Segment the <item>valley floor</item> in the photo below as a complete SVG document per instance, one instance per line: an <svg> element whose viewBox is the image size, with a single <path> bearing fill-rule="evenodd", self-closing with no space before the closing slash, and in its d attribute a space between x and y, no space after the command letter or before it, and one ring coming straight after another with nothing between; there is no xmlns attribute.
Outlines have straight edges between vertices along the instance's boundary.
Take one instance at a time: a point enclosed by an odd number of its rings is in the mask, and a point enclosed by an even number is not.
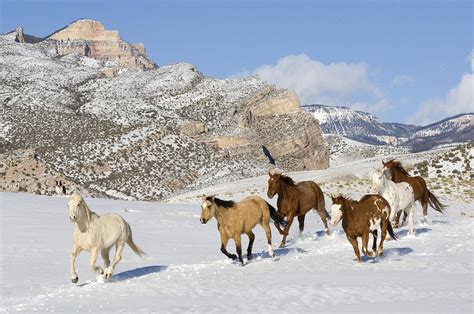
<svg viewBox="0 0 474 314"><path fill-rule="evenodd" d="M331 236L325 235L318 215L309 212L306 221L306 231L299 238L297 224L292 227L289 245L282 249L275 249L276 258L272 259L267 255L265 238L261 228L257 225L253 260L241 267L226 258L219 252L220 242L214 219L204 226L199 223L200 209L198 196L204 193L216 193L224 199L238 199L247 194L259 194L266 198L266 177L258 177L177 197L166 203L133 202L98 199L87 199L89 206L98 213L114 212L123 216L132 226L135 242L148 254L142 260L127 247L110 283L99 283L87 267L89 253L83 252L76 261L80 283L70 284L69 254L72 243L72 226L69 222L66 208L67 198L8 193L1 193L0 283L1 295L0 311L40 311L73 312L77 311L144 312L320 312L456 312L473 313L473 212L472 199L462 201L463 191L441 197L449 206L447 215L442 215L430 209L428 223L421 222L421 212L416 212L416 237L407 236L407 227L395 230L400 240L385 242L384 257L373 259L365 258L361 264L355 264L353 251L340 226L333 227ZM324 171L292 173L297 180L312 179L322 183L324 193L343 192L357 198L368 192L367 175L379 161L375 160L337 167ZM274 248L282 238L272 226ZM228 248L232 253L236 249L231 241ZM330 209L330 199L326 196L326 208Z"/></svg>

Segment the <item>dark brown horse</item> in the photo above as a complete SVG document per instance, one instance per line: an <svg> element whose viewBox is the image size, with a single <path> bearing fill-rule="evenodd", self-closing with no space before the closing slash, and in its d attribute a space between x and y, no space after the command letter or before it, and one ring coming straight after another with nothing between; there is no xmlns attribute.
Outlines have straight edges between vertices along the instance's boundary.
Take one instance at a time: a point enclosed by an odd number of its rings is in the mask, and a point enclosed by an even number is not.
<svg viewBox="0 0 474 314"><path fill-rule="evenodd" d="M296 184L290 177L280 174L275 174L269 173L267 196L272 199L276 193L278 195L277 206L279 215L288 219L284 231L280 228L279 224L275 223L276 228L283 236L280 247L285 246L290 227L295 217L298 217L300 234L303 232L305 216L309 210L313 209L317 211L321 218L325 226L325 230L328 235L329 231L327 221L330 217L325 208L325 203L324 196L319 186L314 181L303 181Z"/></svg>
<svg viewBox="0 0 474 314"><path fill-rule="evenodd" d="M428 204L434 209L442 213L446 209L446 205L442 204L435 195L428 190L427 185L424 179L420 176L410 176L406 170L402 167L401 162L392 159L387 162L382 161L384 169L388 171L392 179L395 183L406 182L412 186L415 198L415 200L420 202L423 209L423 214L426 221L428 211Z"/></svg>
<svg viewBox="0 0 474 314"><path fill-rule="evenodd" d="M342 218L342 226L346 234L346 237L353 247L357 262L361 262L357 238L362 237L362 250L364 254L371 257L375 257L375 252L377 245L377 229L380 225L381 231L380 243L377 252L377 256L383 255L383 243L386 237L388 231L389 235L394 239L396 238L389 220L391 209L389 203L381 195L365 195L358 201L352 200L346 197L340 195L332 198L333 204L331 208L332 223L335 227ZM373 252L368 251L369 234L372 233L374 238L372 246Z"/></svg>

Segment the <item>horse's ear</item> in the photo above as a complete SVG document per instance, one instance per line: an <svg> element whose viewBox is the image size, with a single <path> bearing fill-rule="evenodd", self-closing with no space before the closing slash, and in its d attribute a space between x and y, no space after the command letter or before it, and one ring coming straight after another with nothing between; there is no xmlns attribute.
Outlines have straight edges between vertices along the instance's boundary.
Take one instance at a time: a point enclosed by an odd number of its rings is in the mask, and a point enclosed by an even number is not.
<svg viewBox="0 0 474 314"><path fill-rule="evenodd" d="M382 162L383 166L386 166L386 164L382 159Z"/></svg>
<svg viewBox="0 0 474 314"><path fill-rule="evenodd" d="M204 193L202 196L202 200L205 201L207 197L206 196Z"/></svg>

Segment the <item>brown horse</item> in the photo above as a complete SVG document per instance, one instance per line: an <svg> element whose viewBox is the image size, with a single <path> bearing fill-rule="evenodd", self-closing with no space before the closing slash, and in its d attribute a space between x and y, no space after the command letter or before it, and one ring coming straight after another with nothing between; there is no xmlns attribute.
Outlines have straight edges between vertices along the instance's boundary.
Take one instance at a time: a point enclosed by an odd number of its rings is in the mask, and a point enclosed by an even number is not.
<svg viewBox="0 0 474 314"><path fill-rule="evenodd" d="M423 209L423 214L426 221L428 212L428 204L434 209L442 213L446 209L446 205L442 204L435 195L428 190L427 185L424 179L420 176L410 176L406 170L402 167L401 162L392 159L387 162L382 161L384 169L388 171L392 179L395 183L406 182L412 186L415 198L415 200L420 202Z"/></svg>
<svg viewBox="0 0 474 314"><path fill-rule="evenodd" d="M391 210L389 204L382 196L376 195L365 195L359 201L355 201L340 195L331 198L333 203L331 209L332 223L335 227L342 218L342 226L346 234L347 238L352 245L356 256L357 262L361 262L357 238L362 237L362 250L364 254L371 257L375 256L375 252L377 244L377 229L379 225L381 229L381 237L379 246L377 252L378 257L383 255L383 243L388 232L393 239L396 239L389 219ZM372 247L373 252L368 251L369 234L372 233L374 238Z"/></svg>
<svg viewBox="0 0 474 314"><path fill-rule="evenodd" d="M252 230L257 224L261 225L265 231L268 243L269 256L274 257L271 240L271 231L269 223L270 219L274 220L276 224L286 225L284 219L278 215L276 209L259 196L251 196L243 199L239 202L221 200L213 196L203 196L202 210L200 220L202 224L206 224L214 216L217 221L217 225L221 238L221 252L231 259L237 259L236 254L230 254L226 249L227 244L229 239L233 239L235 243L239 261L243 267L241 240L241 235L245 233L249 238L249 245L247 251L247 259L252 260L252 248L255 236Z"/></svg>
<svg viewBox="0 0 474 314"><path fill-rule="evenodd" d="M287 217L287 222L283 231L277 223L274 223L278 230L283 236L280 247L285 246L290 227L293 221L294 217L298 217L300 234L303 232L305 216L310 209L315 209L320 216L325 226L326 233L329 234L327 220L330 216L325 209L325 203L324 196L319 186L314 181L303 181L296 184L290 177L277 173L275 174L269 173L267 196L272 199L276 193L278 195L277 206L279 215L283 217Z"/></svg>

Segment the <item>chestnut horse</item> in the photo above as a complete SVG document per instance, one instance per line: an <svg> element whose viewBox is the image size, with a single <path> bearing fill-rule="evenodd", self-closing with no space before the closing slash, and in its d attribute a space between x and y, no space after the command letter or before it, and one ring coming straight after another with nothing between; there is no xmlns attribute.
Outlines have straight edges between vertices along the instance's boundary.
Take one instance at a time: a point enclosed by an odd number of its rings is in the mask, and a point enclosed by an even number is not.
<svg viewBox="0 0 474 314"><path fill-rule="evenodd" d="M413 189L415 200L420 202L423 209L423 213L425 221L427 220L428 210L428 204L434 209L441 213L446 209L446 205L442 204L435 195L428 190L427 185L424 179L420 176L410 176L406 170L402 167L401 162L392 159L387 162L382 161L384 167L384 171L386 170L390 176L392 181L396 183L405 182L411 185Z"/></svg>
<svg viewBox="0 0 474 314"><path fill-rule="evenodd" d="M273 174L269 172L267 196L272 199L278 193L277 205L278 209L278 214L283 217L287 217L287 222L283 231L278 224L274 223L276 227L283 236L280 247L285 246L290 227L295 217L298 217L300 234L303 232L305 216L309 210L313 209L317 211L321 218L325 226L325 232L329 235L327 221L330 217L325 208L325 203L324 196L319 186L314 181L303 181L296 184L290 177L277 173Z"/></svg>
<svg viewBox="0 0 474 314"><path fill-rule="evenodd" d="M331 197L333 204L331 208L332 223L335 227L342 218L342 226L346 234L346 237L353 247L358 264L361 261L357 238L362 237L362 250L364 254L371 257L375 257L375 252L377 245L377 229L380 225L381 231L380 243L377 252L377 256L382 256L383 252L383 243L386 237L388 231L389 235L394 239L396 238L389 220L391 209L389 203L382 196L369 194L362 197L358 202L341 195ZM374 238L373 241L372 252L368 250L369 234L372 233Z"/></svg>

